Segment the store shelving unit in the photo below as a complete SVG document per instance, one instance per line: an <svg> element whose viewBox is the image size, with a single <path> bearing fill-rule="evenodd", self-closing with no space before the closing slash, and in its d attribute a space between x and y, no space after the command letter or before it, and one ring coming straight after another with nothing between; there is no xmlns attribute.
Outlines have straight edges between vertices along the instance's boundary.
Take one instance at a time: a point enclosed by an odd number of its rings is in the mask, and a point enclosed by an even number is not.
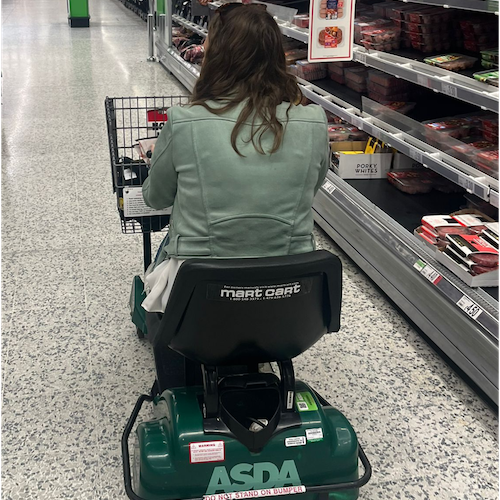
<svg viewBox="0 0 500 500"><path fill-rule="evenodd" d="M425 5L440 6L446 8L455 8L478 12L493 13L498 15L499 11L499 4L498 0L411 0L411 3L419 3ZM409 0L400 0L407 4Z"/></svg>
<svg viewBox="0 0 500 500"><path fill-rule="evenodd" d="M454 362L498 405L498 301L497 290L472 289L463 283L437 261L427 247L397 221L378 207L376 199L371 200L357 189L355 182L345 181L330 172L316 198L314 206L315 220L334 240L447 356ZM375 103L367 100L368 106L360 105L341 98L324 86L299 79L299 84L305 97L440 174L496 207L500 206L498 181L419 139L418 135L386 118L387 113L378 114ZM355 45L353 60L487 110L498 112L499 93L497 88L478 82L467 76L452 73L397 55L367 50ZM157 47L160 62L191 91L199 73L199 68L184 61L174 49L159 41ZM445 3L450 7L463 8L469 3L471 11L496 12L492 1L449 0ZM283 34L306 44L309 30L296 27L280 19L276 20ZM177 15L172 15L173 21L194 31L203 37L208 33L205 29ZM418 3L445 5L438 0L422 1ZM208 5L215 9L222 4L216 1Z"/></svg>

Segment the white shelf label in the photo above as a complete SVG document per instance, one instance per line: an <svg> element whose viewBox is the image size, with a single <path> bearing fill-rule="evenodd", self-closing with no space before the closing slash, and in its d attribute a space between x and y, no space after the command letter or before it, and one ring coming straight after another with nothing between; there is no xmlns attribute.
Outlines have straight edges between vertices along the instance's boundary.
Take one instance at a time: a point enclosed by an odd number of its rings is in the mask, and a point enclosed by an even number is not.
<svg viewBox="0 0 500 500"><path fill-rule="evenodd" d="M472 193L474 189L474 182L471 178L463 176L459 176L458 180L458 184L469 192Z"/></svg>
<svg viewBox="0 0 500 500"><path fill-rule="evenodd" d="M366 53L362 52L357 52L356 59L359 63L366 64Z"/></svg>
<svg viewBox="0 0 500 500"><path fill-rule="evenodd" d="M431 88L430 79L424 75L421 74L417 74L417 83L422 86L427 88Z"/></svg>
<svg viewBox="0 0 500 500"><path fill-rule="evenodd" d="M419 259L414 265L413 267L419 271L422 275L432 283L436 285L441 281L442 277L434 268L426 263Z"/></svg>
<svg viewBox="0 0 500 500"><path fill-rule="evenodd" d="M359 117L354 117L351 121L352 124L361 130L362 130L363 124L363 120Z"/></svg>
<svg viewBox="0 0 500 500"><path fill-rule="evenodd" d="M409 155L411 159L412 159L419 163L423 163L423 158L422 153L414 149L410 149Z"/></svg>
<svg viewBox="0 0 500 500"><path fill-rule="evenodd" d="M326 190L329 194L332 194L335 189L336 189L334 185L328 180L325 180L323 184L322 183L322 188Z"/></svg>
<svg viewBox="0 0 500 500"><path fill-rule="evenodd" d="M477 319L483 311L477 304L464 295L456 304L473 319Z"/></svg>
<svg viewBox="0 0 500 500"><path fill-rule="evenodd" d="M442 93L455 98L457 97L457 87L451 84L445 83L443 83L442 86Z"/></svg>

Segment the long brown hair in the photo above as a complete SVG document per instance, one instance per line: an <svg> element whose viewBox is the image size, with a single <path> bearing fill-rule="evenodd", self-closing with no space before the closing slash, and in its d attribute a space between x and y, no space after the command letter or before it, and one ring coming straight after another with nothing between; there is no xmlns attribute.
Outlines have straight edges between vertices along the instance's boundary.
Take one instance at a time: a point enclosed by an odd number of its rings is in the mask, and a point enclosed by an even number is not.
<svg viewBox="0 0 500 500"><path fill-rule="evenodd" d="M220 115L234 108L243 101L247 100L238 118L231 135L231 143L234 150L241 156L236 144L237 137L244 123L251 118L252 124L251 142L260 154L275 153L281 145L285 126L277 118L277 106L283 102L288 102L287 117L291 106L300 102L302 95L294 77L287 70L281 33L275 21L260 3L246 5L230 3L219 8L210 24L208 32L208 45L199 78L194 88L191 104L203 106L214 114ZM262 146L262 136L269 131L275 135L272 149L267 153ZM221 105L214 108L206 103L211 100L218 101Z"/></svg>

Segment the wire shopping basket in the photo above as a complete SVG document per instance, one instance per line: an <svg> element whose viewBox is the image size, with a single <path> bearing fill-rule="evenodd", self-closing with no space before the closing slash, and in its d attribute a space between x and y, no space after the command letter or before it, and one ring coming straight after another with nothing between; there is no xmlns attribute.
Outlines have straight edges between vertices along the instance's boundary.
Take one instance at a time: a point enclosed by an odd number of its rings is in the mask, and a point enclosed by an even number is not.
<svg viewBox="0 0 500 500"><path fill-rule="evenodd" d="M149 265L151 258L151 246L150 233L167 229L170 217L170 209L162 210L155 210L145 205L142 195L142 185L148 174L148 165L141 155L138 145L139 141L156 138L159 134L167 118L167 110L171 107L187 104L189 98L185 96L170 96L166 97L106 97L105 105L113 187L113 191L116 195L117 208L120 216L122 233L144 233L144 252L145 268Z"/></svg>

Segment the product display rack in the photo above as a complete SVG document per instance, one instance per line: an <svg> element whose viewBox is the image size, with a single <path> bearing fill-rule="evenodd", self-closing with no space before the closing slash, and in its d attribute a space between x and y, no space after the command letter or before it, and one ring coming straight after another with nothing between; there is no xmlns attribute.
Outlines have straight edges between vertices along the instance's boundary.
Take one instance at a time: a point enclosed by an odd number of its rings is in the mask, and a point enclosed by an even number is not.
<svg viewBox="0 0 500 500"><path fill-rule="evenodd" d="M411 0L411 3L417 3L425 5L438 6L446 8L455 8L478 12L493 13L498 15L499 11L499 4L498 0ZM408 0L401 0L403 2L408 4Z"/></svg>
<svg viewBox="0 0 500 500"><path fill-rule="evenodd" d="M454 363L468 375L488 397L498 404L498 298L495 291L468 287L437 261L429 250L407 229L377 207L376 201L371 201L356 190L355 182L344 181L330 171L316 198L314 208L315 220L356 263ZM302 92L308 99L440 174L498 208L498 180L493 178L417 138L408 130L397 126L383 114L375 113L377 103L367 100L360 106L338 97L319 83L313 83L298 79ZM477 82L468 76L453 73L396 55L383 52L369 51L356 44L353 57L356 61L487 110L498 112L498 88ZM198 67L183 60L174 48L168 47L164 41L157 41L158 60L191 91L199 73ZM306 43L309 30L296 27L276 18L283 34ZM174 14L171 20L206 37L206 29ZM209 6L216 9L222 3L212 2ZM436 0L422 3L443 5ZM485 6L493 2L477 2Z"/></svg>

